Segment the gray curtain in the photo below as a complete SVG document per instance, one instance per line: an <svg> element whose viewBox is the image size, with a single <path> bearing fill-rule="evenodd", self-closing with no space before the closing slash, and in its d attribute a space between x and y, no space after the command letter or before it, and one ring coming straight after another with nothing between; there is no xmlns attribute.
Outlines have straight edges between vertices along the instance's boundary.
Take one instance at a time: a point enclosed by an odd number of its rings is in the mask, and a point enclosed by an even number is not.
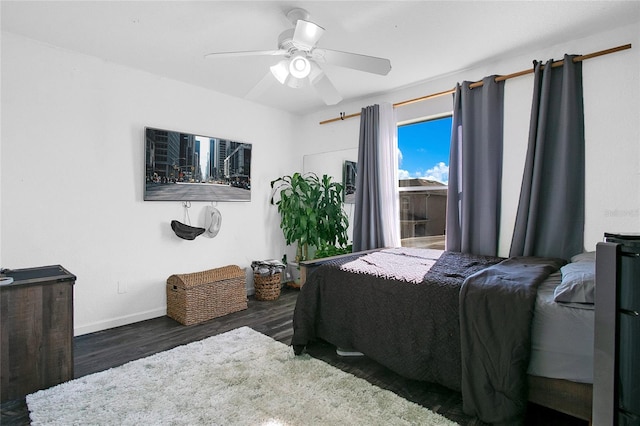
<svg viewBox="0 0 640 426"><path fill-rule="evenodd" d="M528 149L513 237L509 256L536 256L568 259L572 256L583 251L585 209L585 159L582 72L582 62L573 63L573 56L565 55L563 67L552 68L550 59L545 65L534 62L534 88Z"/></svg>
<svg viewBox="0 0 640 426"><path fill-rule="evenodd" d="M501 197L503 141L504 81L496 82L495 76L483 78L483 86L470 89L470 82L458 84L455 91L450 156L446 227L446 250L483 255L497 255L498 250Z"/></svg>
<svg viewBox="0 0 640 426"><path fill-rule="evenodd" d="M361 114L360 129L356 182L356 187L353 232L353 252L377 248L384 246L380 206L377 195L379 182L378 177L378 158L377 154L379 139L379 104L362 108Z"/></svg>
<svg viewBox="0 0 640 426"><path fill-rule="evenodd" d="M355 206L353 228L353 252L385 247L396 247L401 245L400 234L399 202L398 181L397 126L394 108L389 102L362 108L358 155L358 171L356 179Z"/></svg>

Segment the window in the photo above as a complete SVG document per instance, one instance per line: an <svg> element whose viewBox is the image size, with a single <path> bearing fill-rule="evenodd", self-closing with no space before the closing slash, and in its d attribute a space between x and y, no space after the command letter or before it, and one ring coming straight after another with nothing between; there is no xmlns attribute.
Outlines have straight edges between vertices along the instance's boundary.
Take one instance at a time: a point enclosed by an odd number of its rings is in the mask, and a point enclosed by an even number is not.
<svg viewBox="0 0 640 426"><path fill-rule="evenodd" d="M445 237L446 209L449 153L452 117L448 114L444 116L432 117L424 120L398 125L399 171L400 209L401 238L402 246L444 249Z"/></svg>

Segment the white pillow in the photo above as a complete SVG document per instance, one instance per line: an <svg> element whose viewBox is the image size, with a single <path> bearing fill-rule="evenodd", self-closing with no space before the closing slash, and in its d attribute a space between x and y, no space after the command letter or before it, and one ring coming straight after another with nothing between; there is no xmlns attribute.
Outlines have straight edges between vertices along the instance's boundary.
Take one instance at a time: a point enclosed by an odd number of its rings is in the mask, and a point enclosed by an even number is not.
<svg viewBox="0 0 640 426"><path fill-rule="evenodd" d="M554 298L555 302L578 303L594 304L595 282L595 259L591 260L582 260L570 263L561 268L562 277L562 281L556 288L554 294Z"/></svg>
<svg viewBox="0 0 640 426"><path fill-rule="evenodd" d="M592 252L586 252L575 255L571 258L571 262L590 261L595 261L596 252L594 251L590 251Z"/></svg>

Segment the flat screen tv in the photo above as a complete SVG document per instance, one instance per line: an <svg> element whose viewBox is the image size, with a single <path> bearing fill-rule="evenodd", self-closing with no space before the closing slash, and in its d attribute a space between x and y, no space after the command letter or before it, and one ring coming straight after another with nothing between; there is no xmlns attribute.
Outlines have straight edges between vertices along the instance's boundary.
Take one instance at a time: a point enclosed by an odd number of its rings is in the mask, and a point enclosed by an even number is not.
<svg viewBox="0 0 640 426"><path fill-rule="evenodd" d="M214 137L169 130L145 127L145 178L144 201L230 201L234 202L251 200L251 157L252 145L248 143Z"/></svg>

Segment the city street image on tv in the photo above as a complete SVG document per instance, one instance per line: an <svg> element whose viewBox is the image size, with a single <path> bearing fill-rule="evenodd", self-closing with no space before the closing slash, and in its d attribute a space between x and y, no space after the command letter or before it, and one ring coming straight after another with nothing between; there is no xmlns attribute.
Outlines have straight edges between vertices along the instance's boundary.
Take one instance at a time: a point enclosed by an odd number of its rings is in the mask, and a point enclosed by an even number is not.
<svg viewBox="0 0 640 426"><path fill-rule="evenodd" d="M251 201L251 144L231 140L146 127L145 132L145 180L144 201Z"/></svg>

